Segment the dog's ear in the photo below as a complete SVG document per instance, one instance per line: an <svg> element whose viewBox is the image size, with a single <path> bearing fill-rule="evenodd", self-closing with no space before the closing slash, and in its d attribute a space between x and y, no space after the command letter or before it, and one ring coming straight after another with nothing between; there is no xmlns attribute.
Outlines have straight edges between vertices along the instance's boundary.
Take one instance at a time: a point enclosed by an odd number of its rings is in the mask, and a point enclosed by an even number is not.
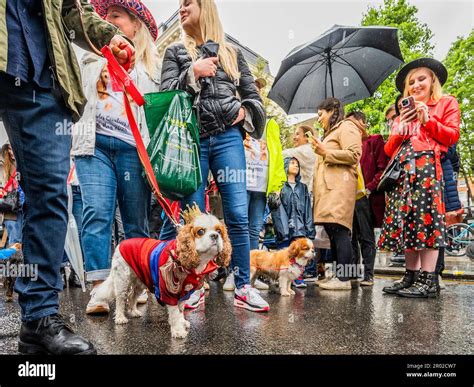
<svg viewBox="0 0 474 387"><path fill-rule="evenodd" d="M232 251L232 247L228 234L226 227L222 224L221 223L218 227L220 231L222 239L223 239L223 249L217 256L215 261L218 266L222 267L226 267L230 264Z"/></svg>
<svg viewBox="0 0 474 387"><path fill-rule="evenodd" d="M292 242L291 243L288 250L288 255L290 260L293 259L295 259L298 255L299 249L300 251L299 244L299 240L296 240Z"/></svg>
<svg viewBox="0 0 474 387"><path fill-rule="evenodd" d="M196 250L195 241L195 237L193 232L193 228L192 224L188 224L181 228L177 236L177 243L178 257L179 261L184 268L189 269L193 269L197 268L200 263L200 259L198 254Z"/></svg>

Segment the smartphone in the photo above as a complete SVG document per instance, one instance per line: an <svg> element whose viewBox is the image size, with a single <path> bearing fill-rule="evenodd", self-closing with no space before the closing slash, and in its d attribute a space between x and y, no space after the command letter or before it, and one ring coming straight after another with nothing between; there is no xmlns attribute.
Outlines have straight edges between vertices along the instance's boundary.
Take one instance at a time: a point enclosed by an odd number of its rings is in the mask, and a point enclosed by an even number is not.
<svg viewBox="0 0 474 387"><path fill-rule="evenodd" d="M313 134L309 131L306 131L305 134L308 139L312 139L313 138Z"/></svg>
<svg viewBox="0 0 474 387"><path fill-rule="evenodd" d="M409 96L401 100L401 107L403 108L407 108L411 110L414 110L415 108L415 101L413 96Z"/></svg>

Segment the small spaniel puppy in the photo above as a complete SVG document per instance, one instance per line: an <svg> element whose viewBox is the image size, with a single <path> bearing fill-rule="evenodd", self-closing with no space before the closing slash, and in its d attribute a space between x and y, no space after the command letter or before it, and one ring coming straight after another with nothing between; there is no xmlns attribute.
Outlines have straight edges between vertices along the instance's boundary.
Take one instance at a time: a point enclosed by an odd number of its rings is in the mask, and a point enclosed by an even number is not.
<svg viewBox="0 0 474 387"><path fill-rule="evenodd" d="M184 304L194 291L201 289L207 275L220 267L228 266L231 258L231 244L225 227L215 216L207 214L201 214L197 207L193 207L193 212L183 214L187 224L179 230L176 240L165 241L143 238L128 239L120 243L115 250L110 275L105 282L93 290L95 299L102 301L109 302L116 298L115 324L126 324L128 320L125 314L126 310L131 317L141 317L141 313L137 308L137 299L145 287L154 293L159 303L167 308L172 338L183 338L187 336L190 324L184 317Z"/></svg>
<svg viewBox="0 0 474 387"><path fill-rule="evenodd" d="M250 254L251 276L251 284L253 285L258 276L262 275L278 281L281 296L289 296L296 293L291 288L291 282L302 275L306 266L310 260L314 259L314 246L312 240L305 238L301 238L293 241L289 247L275 252L271 252L260 250L252 250Z"/></svg>

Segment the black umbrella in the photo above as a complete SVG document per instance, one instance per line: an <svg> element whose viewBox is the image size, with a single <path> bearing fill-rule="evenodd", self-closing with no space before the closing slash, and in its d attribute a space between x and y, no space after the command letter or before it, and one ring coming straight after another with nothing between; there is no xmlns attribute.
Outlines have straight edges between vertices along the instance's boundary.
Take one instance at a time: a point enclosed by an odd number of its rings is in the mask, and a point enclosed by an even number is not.
<svg viewBox="0 0 474 387"><path fill-rule="evenodd" d="M278 104L289 114L314 113L317 105L328 97L335 97L345 104L351 103L371 96L382 82L395 70L399 67L403 60L398 41L396 28L386 27L348 27L336 25L312 42L299 46L292 50L283 61L268 97Z"/></svg>

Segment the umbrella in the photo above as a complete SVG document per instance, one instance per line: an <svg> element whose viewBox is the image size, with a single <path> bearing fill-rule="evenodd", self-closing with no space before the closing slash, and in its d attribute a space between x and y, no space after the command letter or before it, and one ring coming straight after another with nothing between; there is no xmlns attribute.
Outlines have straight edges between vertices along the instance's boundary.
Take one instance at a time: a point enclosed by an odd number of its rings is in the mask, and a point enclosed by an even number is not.
<svg viewBox="0 0 474 387"><path fill-rule="evenodd" d="M65 245L65 251L68 257L70 263L75 272L79 278L83 292L87 291L86 290L85 285L85 280L83 258L82 251L80 243L78 230L76 222L74 217L72 213L72 205L73 201L71 185L70 187L69 183L67 187L68 193L68 221L66 238Z"/></svg>
<svg viewBox="0 0 474 387"><path fill-rule="evenodd" d="M388 27L350 27L336 25L315 40L297 47L290 52L283 61L268 97L278 104L289 114L314 113L318 104L328 97L338 98L343 104L351 103L371 96L382 82L403 63L403 60L398 41L396 28Z"/></svg>

